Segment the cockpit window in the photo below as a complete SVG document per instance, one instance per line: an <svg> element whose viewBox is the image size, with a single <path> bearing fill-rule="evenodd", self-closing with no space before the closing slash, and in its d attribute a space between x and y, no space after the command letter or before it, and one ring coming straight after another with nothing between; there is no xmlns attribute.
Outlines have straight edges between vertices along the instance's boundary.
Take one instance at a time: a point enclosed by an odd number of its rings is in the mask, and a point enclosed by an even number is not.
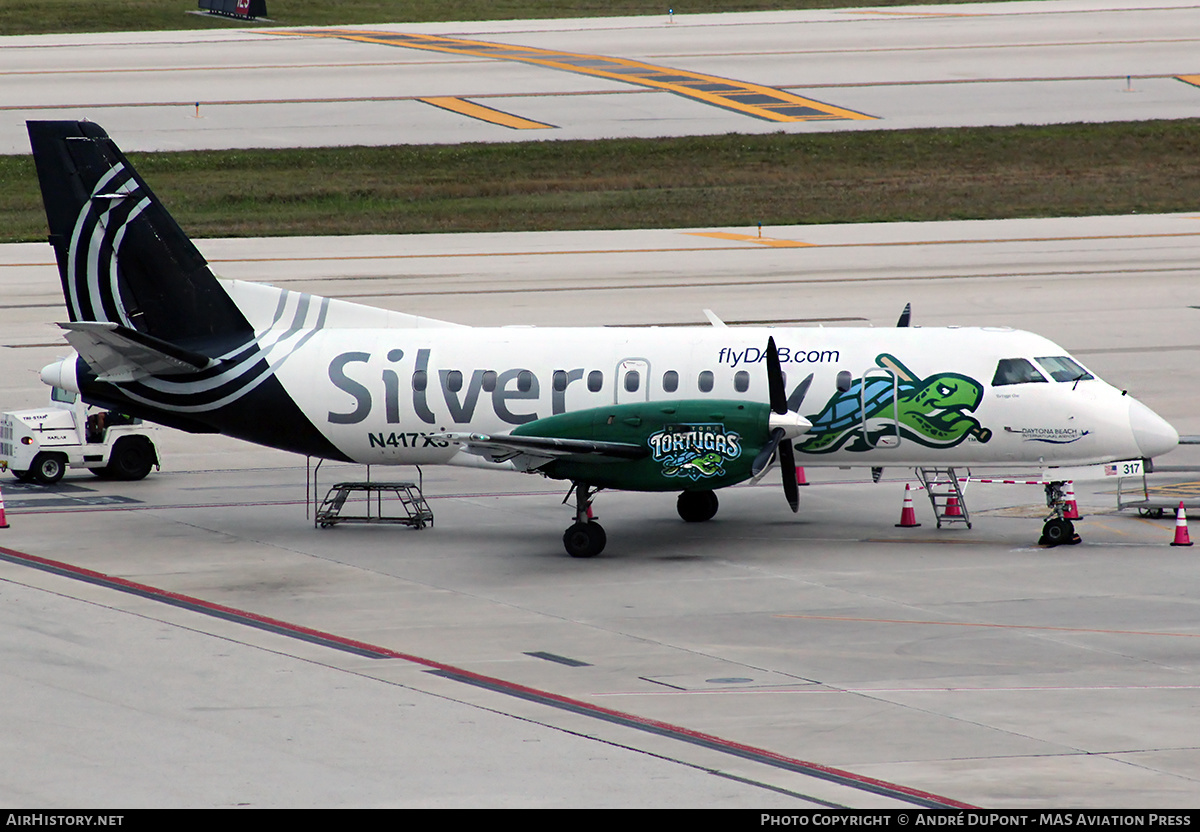
<svg viewBox="0 0 1200 832"><path fill-rule="evenodd" d="M1047 382L1044 377L1029 360L1022 358L1013 358L1009 359L1001 359L998 363L996 371L992 381L992 386L999 386L1035 382Z"/></svg>
<svg viewBox="0 0 1200 832"><path fill-rule="evenodd" d="M1095 377L1084 369L1072 359L1066 356L1057 356L1055 357L1037 357L1037 361L1044 369L1048 371L1055 381L1062 382L1070 382L1093 379Z"/></svg>

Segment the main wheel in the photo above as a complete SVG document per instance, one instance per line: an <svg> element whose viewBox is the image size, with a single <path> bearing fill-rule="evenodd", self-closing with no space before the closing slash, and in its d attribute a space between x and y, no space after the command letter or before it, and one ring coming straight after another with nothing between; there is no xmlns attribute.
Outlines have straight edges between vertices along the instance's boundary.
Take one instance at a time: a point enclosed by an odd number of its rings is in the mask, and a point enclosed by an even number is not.
<svg viewBox="0 0 1200 832"><path fill-rule="evenodd" d="M123 437L116 442L108 463L103 470L107 476L120 480L139 480L147 476L156 462L156 456L153 444L144 437Z"/></svg>
<svg viewBox="0 0 1200 832"><path fill-rule="evenodd" d="M602 552L606 544L606 534L601 526L595 522L577 522L566 530L563 537L564 546L568 554L573 557L580 558L593 557Z"/></svg>
<svg viewBox="0 0 1200 832"><path fill-rule="evenodd" d="M63 478L66 468L66 459L63 455L43 452L36 455L32 463L29 473L33 480L44 485L53 485Z"/></svg>
<svg viewBox="0 0 1200 832"><path fill-rule="evenodd" d="M1041 542L1045 545L1054 546L1073 543L1075 535L1073 524L1068 520L1060 518L1048 520L1044 526Z"/></svg>
<svg viewBox="0 0 1200 832"><path fill-rule="evenodd" d="M709 489L701 491L685 491L680 494L677 503L677 510L681 518L687 522L703 522L711 519L717 512L720 503L715 493Z"/></svg>

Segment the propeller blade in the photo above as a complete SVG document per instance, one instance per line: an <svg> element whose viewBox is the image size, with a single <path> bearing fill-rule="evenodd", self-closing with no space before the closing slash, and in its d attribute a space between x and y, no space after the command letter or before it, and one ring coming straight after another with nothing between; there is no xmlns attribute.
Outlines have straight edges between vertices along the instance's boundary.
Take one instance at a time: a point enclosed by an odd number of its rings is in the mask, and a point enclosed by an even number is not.
<svg viewBox="0 0 1200 832"><path fill-rule="evenodd" d="M780 414L788 413L787 396L784 385L781 367L776 346L773 337L769 337L767 348L767 370L770 405L773 412Z"/></svg>
<svg viewBox="0 0 1200 832"><path fill-rule="evenodd" d="M752 475L757 476L767 468L773 456L777 453L783 480L784 489L789 505L794 513L798 511L799 497L794 449L791 438L811 427L807 420L798 417L799 410L813 379L812 373L800 383L789 398L786 392L777 348L772 336L768 341L766 357L770 404L773 414L790 417L782 421L788 424L787 430L781 426L773 428L767 441L752 465Z"/></svg>
<svg viewBox="0 0 1200 832"><path fill-rule="evenodd" d="M813 380L814 375L810 373L797 387L787 401L787 410L794 413L798 413L804 399Z"/></svg>
<svg viewBox="0 0 1200 832"><path fill-rule="evenodd" d="M798 512L799 498L794 450L790 440L779 445L779 459L785 495L793 513Z"/></svg>
<svg viewBox="0 0 1200 832"><path fill-rule="evenodd" d="M781 428L775 428L771 433L765 445L753 462L751 470L752 476L756 477L764 471L770 463L771 459L784 436L786 432Z"/></svg>

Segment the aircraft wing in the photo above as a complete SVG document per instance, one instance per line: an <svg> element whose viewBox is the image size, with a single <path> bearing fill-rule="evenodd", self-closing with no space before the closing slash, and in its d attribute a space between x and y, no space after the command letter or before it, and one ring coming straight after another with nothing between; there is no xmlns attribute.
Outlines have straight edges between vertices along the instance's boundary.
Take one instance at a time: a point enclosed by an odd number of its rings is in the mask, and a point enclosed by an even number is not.
<svg viewBox="0 0 1200 832"><path fill-rule="evenodd" d="M597 463L626 461L641 459L650 455L649 447L628 443L532 436L516 436L509 434L488 434L447 432L435 437L461 446L464 451L495 462L512 460L519 456L525 457L520 467L530 469L549 461L559 459Z"/></svg>
<svg viewBox="0 0 1200 832"><path fill-rule="evenodd" d="M150 376L163 376L193 373L216 364L215 360L138 331L110 322L75 322L58 324L66 333L65 338L103 382L124 383Z"/></svg>

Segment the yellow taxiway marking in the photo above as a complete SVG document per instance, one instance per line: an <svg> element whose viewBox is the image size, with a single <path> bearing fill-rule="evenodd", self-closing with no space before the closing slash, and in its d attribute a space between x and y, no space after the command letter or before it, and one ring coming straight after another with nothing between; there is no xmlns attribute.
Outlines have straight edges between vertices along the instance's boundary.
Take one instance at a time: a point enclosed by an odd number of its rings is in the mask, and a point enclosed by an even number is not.
<svg viewBox="0 0 1200 832"><path fill-rule="evenodd" d="M1151 496L1185 500L1200 496L1200 482L1184 482L1175 484L1150 486L1147 490Z"/></svg>
<svg viewBox="0 0 1200 832"><path fill-rule="evenodd" d="M977 13L931 12L914 12L883 10L876 9L866 10L851 9L842 11L847 14L878 16L915 17L981 17L989 15Z"/></svg>
<svg viewBox="0 0 1200 832"><path fill-rule="evenodd" d="M1200 75L1180 75L1175 77L1184 82L1195 86L1200 87Z"/></svg>
<svg viewBox="0 0 1200 832"><path fill-rule="evenodd" d="M772 247L810 247L816 244L798 241L767 238L759 236L726 232L685 232L692 236L696 236L754 243Z"/></svg>
<svg viewBox="0 0 1200 832"><path fill-rule="evenodd" d="M774 617L859 623L926 625L1044 631L1077 633L1200 638L1200 633L1123 630L1117 629L1083 628L974 622L915 620L826 616L799 614L780 614Z"/></svg>
<svg viewBox="0 0 1200 832"><path fill-rule="evenodd" d="M795 122L817 120L874 120L875 117L799 96L776 88L626 59L432 35L343 29L275 32L280 35L334 38L525 63L662 90L761 119L778 122Z"/></svg>
<svg viewBox="0 0 1200 832"><path fill-rule="evenodd" d="M515 129L554 129L556 126L527 119L489 107L471 102L461 98L453 97L423 97L418 100L436 107L461 114L476 119Z"/></svg>

